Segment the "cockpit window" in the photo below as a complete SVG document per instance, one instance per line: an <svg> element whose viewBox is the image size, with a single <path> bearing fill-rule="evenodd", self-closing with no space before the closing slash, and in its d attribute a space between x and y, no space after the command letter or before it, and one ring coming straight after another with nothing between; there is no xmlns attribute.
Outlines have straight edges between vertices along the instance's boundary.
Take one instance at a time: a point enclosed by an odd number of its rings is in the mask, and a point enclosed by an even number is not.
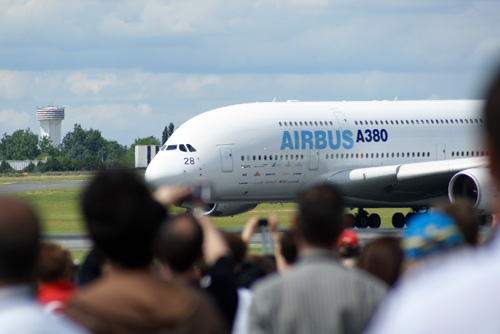
<svg viewBox="0 0 500 334"><path fill-rule="evenodd" d="M188 148L189 152L196 152L196 150L192 145L188 144L186 144L187 148Z"/></svg>
<svg viewBox="0 0 500 334"><path fill-rule="evenodd" d="M167 151L175 150L177 149L177 145L168 145L166 148Z"/></svg>
<svg viewBox="0 0 500 334"><path fill-rule="evenodd" d="M184 144L180 144L179 147L180 151L185 152L187 152L187 150Z"/></svg>
<svg viewBox="0 0 500 334"><path fill-rule="evenodd" d="M164 151L167 147L167 145L163 145L161 148L161 151Z"/></svg>

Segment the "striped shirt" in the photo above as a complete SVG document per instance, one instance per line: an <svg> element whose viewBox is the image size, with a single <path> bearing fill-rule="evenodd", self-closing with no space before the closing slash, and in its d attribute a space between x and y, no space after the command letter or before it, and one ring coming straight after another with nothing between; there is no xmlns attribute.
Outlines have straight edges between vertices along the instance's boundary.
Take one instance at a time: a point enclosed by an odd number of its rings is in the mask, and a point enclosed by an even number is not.
<svg viewBox="0 0 500 334"><path fill-rule="evenodd" d="M345 268L332 253L326 250L313 249L307 252L299 261L290 272L282 276L275 274L256 283L253 289L254 297L250 314L250 333L284 333L288 334L299 333L361 333L375 309L384 296L387 290L387 286L379 280L357 270Z"/></svg>

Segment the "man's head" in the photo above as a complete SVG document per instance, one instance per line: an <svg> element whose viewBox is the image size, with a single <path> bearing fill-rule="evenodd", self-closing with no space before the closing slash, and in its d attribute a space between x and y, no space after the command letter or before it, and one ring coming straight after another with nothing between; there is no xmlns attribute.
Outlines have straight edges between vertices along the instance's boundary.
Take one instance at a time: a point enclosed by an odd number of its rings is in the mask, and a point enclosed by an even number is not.
<svg viewBox="0 0 500 334"><path fill-rule="evenodd" d="M496 178L497 182L500 182L500 130L499 132L500 124L500 70L493 80L489 90L486 96L486 102L484 110L487 135L487 139L489 147L490 161L492 175Z"/></svg>
<svg viewBox="0 0 500 334"><path fill-rule="evenodd" d="M339 236L343 229L342 224L344 212L344 201L339 191L333 185L318 185L305 190L299 196L298 201L297 224L301 237L308 243L314 246L333 249Z"/></svg>
<svg viewBox="0 0 500 334"><path fill-rule="evenodd" d="M29 283L32 279L40 245L40 229L38 217L31 208L25 203L15 199L0 197L0 284L6 284Z"/></svg>
<svg viewBox="0 0 500 334"><path fill-rule="evenodd" d="M88 230L97 248L114 263L126 268L140 268L148 266L151 262L153 257L153 241L156 236L162 221L166 218L166 210L160 204L153 200L149 191L137 175L131 172L118 170L100 172L90 184L83 195L83 210Z"/></svg>
<svg viewBox="0 0 500 334"><path fill-rule="evenodd" d="M192 215L183 214L177 216L173 219L166 222L163 227L160 236L159 257L162 262L168 265L173 272L181 273L189 270L200 256L202 251L203 237L203 232L200 225Z"/></svg>

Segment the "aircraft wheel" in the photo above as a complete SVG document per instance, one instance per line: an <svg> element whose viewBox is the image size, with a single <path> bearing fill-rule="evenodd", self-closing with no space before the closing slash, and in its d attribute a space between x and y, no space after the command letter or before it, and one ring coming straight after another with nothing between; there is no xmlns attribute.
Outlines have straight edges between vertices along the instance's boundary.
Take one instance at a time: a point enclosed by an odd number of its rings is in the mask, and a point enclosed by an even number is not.
<svg viewBox="0 0 500 334"><path fill-rule="evenodd" d="M392 223L395 228L403 228L405 224L405 217L402 213L398 212L394 214L392 218Z"/></svg>
<svg viewBox="0 0 500 334"><path fill-rule="evenodd" d="M407 221L417 213L414 212L411 212L407 213L407 214L405 218L405 222Z"/></svg>
<svg viewBox="0 0 500 334"><path fill-rule="evenodd" d="M346 214L344 215L343 226L345 228L354 228L356 224L355 216L352 214Z"/></svg>
<svg viewBox="0 0 500 334"><path fill-rule="evenodd" d="M368 224L368 217L365 215L359 215L359 213L356 217L356 227L359 228L367 228Z"/></svg>
<svg viewBox="0 0 500 334"><path fill-rule="evenodd" d="M379 215L377 214L371 214L368 218L368 224L370 228L379 228L381 224L381 219Z"/></svg>

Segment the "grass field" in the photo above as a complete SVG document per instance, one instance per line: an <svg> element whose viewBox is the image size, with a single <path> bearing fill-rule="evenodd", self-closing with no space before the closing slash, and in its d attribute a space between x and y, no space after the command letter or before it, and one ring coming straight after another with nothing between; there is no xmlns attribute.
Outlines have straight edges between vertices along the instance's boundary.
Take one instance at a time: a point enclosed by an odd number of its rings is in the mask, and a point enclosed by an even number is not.
<svg viewBox="0 0 500 334"><path fill-rule="evenodd" d="M48 234L58 234L62 233L77 234L86 232L80 208L80 198L84 188L62 188L58 189L47 189L16 193L11 195L25 200L32 204L41 217L43 233ZM291 203L258 205L253 211L231 217L212 217L213 224L222 229L235 229L242 228L247 220L252 216L266 217L276 213L281 227L288 226L295 209L295 204ZM92 177L91 173L55 173L51 174L45 174L21 176L0 176L0 185L9 183L22 182L88 180ZM368 211L372 213L378 213L382 220L382 227L388 228L392 227L391 218L396 209L377 209ZM82 250L75 250L72 255L81 261L88 251ZM175 213L186 211L181 208L172 208L170 212ZM410 210L401 210L404 214ZM352 213L357 212L353 209Z"/></svg>
<svg viewBox="0 0 500 334"><path fill-rule="evenodd" d="M67 233L72 234L85 232L80 206L80 198L83 188L61 188L59 189L54 189L31 191L12 194L14 196L22 198L32 204L40 214L43 225L43 233ZM214 224L221 229L227 229L242 228L247 220L252 216L257 215L263 217L273 214L277 215L281 226L288 226L295 209L295 204L291 203L282 204L260 204L253 210L249 212L231 217L212 217ZM392 227L391 218L396 209L389 209L378 209L370 210L371 213L377 212L381 217L382 221L382 227L388 228ZM181 208L172 208L170 211L174 213L186 211ZM406 209L401 211L405 213L410 210ZM356 209L351 212L355 213Z"/></svg>

